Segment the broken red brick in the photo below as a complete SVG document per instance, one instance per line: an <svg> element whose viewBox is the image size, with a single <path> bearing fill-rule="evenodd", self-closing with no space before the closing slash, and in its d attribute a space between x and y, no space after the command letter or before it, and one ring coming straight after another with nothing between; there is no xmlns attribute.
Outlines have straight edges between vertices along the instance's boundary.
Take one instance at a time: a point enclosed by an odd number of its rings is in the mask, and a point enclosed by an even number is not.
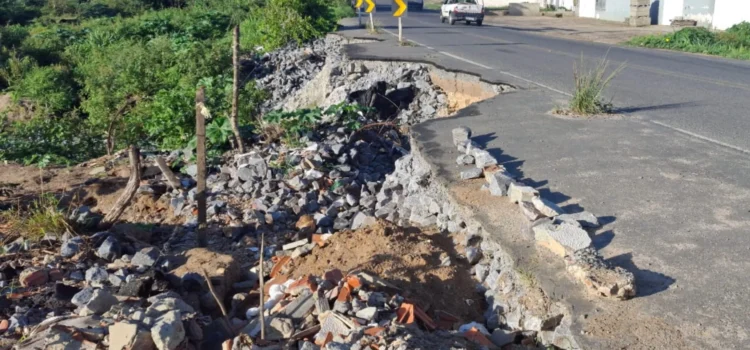
<svg viewBox="0 0 750 350"><path fill-rule="evenodd" d="M414 309L414 305L410 303L405 302L401 304L401 305L397 311L397 322L404 324L411 324L415 322Z"/></svg>
<svg viewBox="0 0 750 350"><path fill-rule="evenodd" d="M315 282L315 278L311 275L307 275L302 277L290 285L287 289L287 294L298 295L303 288L308 288L311 292L315 292L317 289L317 283Z"/></svg>
<svg viewBox="0 0 750 350"><path fill-rule="evenodd" d="M22 271L19 277L19 281L22 287L35 287L43 285L48 282L49 278L48 270L44 269L32 268L28 268Z"/></svg>
<svg viewBox="0 0 750 350"><path fill-rule="evenodd" d="M287 256L278 257L274 256L271 260L275 263L271 270L269 275L272 279L273 278L278 274L280 273L283 267L291 261L291 257Z"/></svg>
<svg viewBox="0 0 750 350"><path fill-rule="evenodd" d="M414 314L424 325L427 329L431 330L435 330L437 327L432 318L427 315L420 307L415 305L414 308Z"/></svg>
<svg viewBox="0 0 750 350"><path fill-rule="evenodd" d="M351 289L348 284L344 284L344 285L341 289L337 297L337 301L342 302L344 302L349 301L351 293Z"/></svg>
<svg viewBox="0 0 750 350"><path fill-rule="evenodd" d="M463 334L465 338L478 344L484 346L491 347L495 347L493 343L490 340L474 327L470 329Z"/></svg>
<svg viewBox="0 0 750 350"><path fill-rule="evenodd" d="M346 277L346 282L352 289L356 289L361 287L362 286L362 282L361 281L358 277L353 275L350 275Z"/></svg>
<svg viewBox="0 0 750 350"><path fill-rule="evenodd" d="M0 320L0 333L3 333L7 331L9 327L9 321L5 319L4 318L1 322Z"/></svg>
<svg viewBox="0 0 750 350"><path fill-rule="evenodd" d="M63 279L65 277L64 276L63 272L59 269L51 269L49 272L49 280L52 281L59 281Z"/></svg>
<svg viewBox="0 0 750 350"><path fill-rule="evenodd" d="M376 336L383 332L386 329L383 327L373 327L371 328L365 329L364 332L367 335L372 336Z"/></svg>
<svg viewBox="0 0 750 350"><path fill-rule="evenodd" d="M333 339L333 334L330 332L328 332L325 337L321 340L317 340L316 339L315 344L323 348L325 347L327 343L331 342Z"/></svg>
<svg viewBox="0 0 750 350"><path fill-rule="evenodd" d="M453 330L460 321L458 317L447 312L442 310L437 310L435 313L436 318L435 323L439 329L448 330Z"/></svg>

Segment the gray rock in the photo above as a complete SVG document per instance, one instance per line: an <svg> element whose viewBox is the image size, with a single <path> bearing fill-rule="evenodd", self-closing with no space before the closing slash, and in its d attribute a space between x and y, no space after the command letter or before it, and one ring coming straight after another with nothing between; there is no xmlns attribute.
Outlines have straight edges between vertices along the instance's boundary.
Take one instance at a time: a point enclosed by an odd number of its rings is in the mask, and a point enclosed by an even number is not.
<svg viewBox="0 0 750 350"><path fill-rule="evenodd" d="M531 202L538 211L544 215L548 217L553 217L559 215L564 214L564 212L560 207L548 200L544 199L540 197L534 197Z"/></svg>
<svg viewBox="0 0 750 350"><path fill-rule="evenodd" d="M474 164L474 157L471 155L462 154L457 157L456 162L459 165L469 165Z"/></svg>
<svg viewBox="0 0 750 350"><path fill-rule="evenodd" d="M521 209L522 213L526 216L528 220L533 221L537 220L543 217L544 215L536 209L534 205L530 202L522 201L517 203Z"/></svg>
<svg viewBox="0 0 750 350"><path fill-rule="evenodd" d="M508 344L513 343L518 333L512 331L508 331L498 328L493 331L489 339L495 346L501 347Z"/></svg>
<svg viewBox="0 0 750 350"><path fill-rule="evenodd" d="M563 222L558 225L548 222L534 226L532 229L534 233L536 242L562 257L588 247L591 246L592 241L587 232L580 227L577 223Z"/></svg>
<svg viewBox="0 0 750 350"><path fill-rule="evenodd" d="M490 193L494 196L504 196L508 194L508 188L510 184L514 183L514 180L504 172L500 171L492 174L487 177Z"/></svg>
<svg viewBox="0 0 750 350"><path fill-rule="evenodd" d="M586 211L572 214L563 214L556 217L557 220L561 221L574 222L578 222L582 227L596 228L600 226L597 217L591 213Z"/></svg>
<svg viewBox="0 0 750 350"><path fill-rule="evenodd" d="M182 343L186 335L184 326L181 319L181 315L179 311L171 311L167 312L156 320L151 328L151 335L158 350L174 350Z"/></svg>
<svg viewBox="0 0 750 350"><path fill-rule="evenodd" d="M453 129L452 132L453 141L454 145L458 145L461 143L468 141L471 136L471 131L468 127L464 126L461 126Z"/></svg>
<svg viewBox="0 0 750 350"><path fill-rule="evenodd" d="M350 302L346 301L342 301L336 300L334 303L333 307L333 311L340 312L338 313L344 314L348 313L352 308L352 306Z"/></svg>
<svg viewBox="0 0 750 350"><path fill-rule="evenodd" d="M470 264L474 264L478 263L481 259L482 257L482 253L480 249L476 247L468 247L466 250L466 255L467 259Z"/></svg>
<svg viewBox="0 0 750 350"><path fill-rule="evenodd" d="M173 212L175 216L179 216L185 204L185 200L183 197L179 196L171 198L170 202L170 206L173 208Z"/></svg>
<svg viewBox="0 0 750 350"><path fill-rule="evenodd" d="M86 314L101 314L108 311L114 305L118 303L118 299L111 294L107 291L103 289L95 289L88 300L81 308Z"/></svg>
<svg viewBox="0 0 750 350"><path fill-rule="evenodd" d="M196 164L190 164L182 169L184 173L192 177L196 177L198 169Z"/></svg>
<svg viewBox="0 0 750 350"><path fill-rule="evenodd" d="M97 250L96 255L101 258L109 261L113 261L119 257L122 253L122 249L120 244L118 240L114 237L110 235L104 241Z"/></svg>
<svg viewBox="0 0 750 350"><path fill-rule="evenodd" d="M92 267L86 271L85 278L89 286L98 287L103 287L104 283L108 281L109 275L105 269L100 267Z"/></svg>
<svg viewBox="0 0 750 350"><path fill-rule="evenodd" d="M154 247L146 247L137 252L132 258L131 263L138 266L146 266L150 267L154 266L160 257L160 251Z"/></svg>
<svg viewBox="0 0 750 350"><path fill-rule="evenodd" d="M377 308L375 307L367 307L365 308L360 310L355 313L356 317L369 321L372 321L376 319L378 312Z"/></svg>
<svg viewBox="0 0 750 350"><path fill-rule="evenodd" d="M362 212L358 212L352 220L351 230L356 230L361 228L368 227L375 225L378 221L373 217L368 215Z"/></svg>
<svg viewBox="0 0 750 350"><path fill-rule="evenodd" d="M460 178L464 180L478 178L482 176L482 169L478 168L475 168L471 169L465 170L460 173Z"/></svg>
<svg viewBox="0 0 750 350"><path fill-rule="evenodd" d="M533 198L538 196L539 194L537 190L531 187L527 186L518 185L514 183L509 184L508 194L511 201L516 203L521 202L530 202Z"/></svg>
<svg viewBox="0 0 750 350"><path fill-rule="evenodd" d="M477 168L483 168L494 165L497 165L497 160L488 152L484 150L476 150L473 155L475 162Z"/></svg>
<svg viewBox="0 0 750 350"><path fill-rule="evenodd" d="M62 243L60 250L60 255L65 258L69 258L80 252L81 245L83 244L83 239L80 237L74 237Z"/></svg>
<svg viewBox="0 0 750 350"><path fill-rule="evenodd" d="M108 277L109 283L114 287L120 287L125 280L125 277L121 276L118 276L114 274L110 274Z"/></svg>
<svg viewBox="0 0 750 350"><path fill-rule="evenodd" d="M86 287L79 292L74 295L71 300L71 303L79 307L81 307L85 305L91 298L95 289L91 287Z"/></svg>

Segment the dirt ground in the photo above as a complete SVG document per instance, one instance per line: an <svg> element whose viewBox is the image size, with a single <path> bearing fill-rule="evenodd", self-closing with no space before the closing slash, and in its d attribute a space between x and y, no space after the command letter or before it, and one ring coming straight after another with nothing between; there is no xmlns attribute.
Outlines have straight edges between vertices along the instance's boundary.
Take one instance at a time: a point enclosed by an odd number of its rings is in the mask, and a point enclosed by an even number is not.
<svg viewBox="0 0 750 350"><path fill-rule="evenodd" d="M289 264L292 277L300 277L308 274L321 275L328 270L337 268L344 272L358 270L370 272L402 289L401 296L415 300L428 308L428 314L435 310L444 310L459 317L464 321L481 320L484 303L483 298L475 289L476 283L468 272L470 265L454 248L453 237L434 231L422 231L416 228L406 229L382 222L374 227L353 231L338 232L330 238L327 245L322 248L316 247L310 255L294 260ZM441 262L446 255L450 257L450 266L441 266Z"/></svg>

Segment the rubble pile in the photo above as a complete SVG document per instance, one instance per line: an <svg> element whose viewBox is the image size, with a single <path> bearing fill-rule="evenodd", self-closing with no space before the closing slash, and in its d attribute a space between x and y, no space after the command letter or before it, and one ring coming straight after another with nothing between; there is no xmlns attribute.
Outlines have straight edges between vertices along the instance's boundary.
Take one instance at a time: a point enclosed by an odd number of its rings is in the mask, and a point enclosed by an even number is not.
<svg viewBox="0 0 750 350"><path fill-rule="evenodd" d="M314 105L325 108L343 101L375 108L381 120L390 120L403 125L410 125L434 118L438 115L447 116L448 100L447 95L431 82L429 71L427 65L412 63L361 62L350 61L342 52L346 41L338 35L330 35L300 47L290 46L264 55L252 61L251 76L257 79L258 86L272 93L260 108L264 111L301 109Z"/></svg>

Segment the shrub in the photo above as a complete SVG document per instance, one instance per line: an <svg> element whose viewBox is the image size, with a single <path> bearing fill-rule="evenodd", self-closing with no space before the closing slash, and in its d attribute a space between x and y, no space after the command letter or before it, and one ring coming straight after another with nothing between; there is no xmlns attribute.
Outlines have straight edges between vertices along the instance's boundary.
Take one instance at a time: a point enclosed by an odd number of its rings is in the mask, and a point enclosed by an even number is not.
<svg viewBox="0 0 750 350"><path fill-rule="evenodd" d="M628 44L634 45L699 53L708 54L741 59L750 59L750 22L743 22L733 26L725 32L713 32L703 28L684 28L676 32L665 35L653 35L633 38Z"/></svg>
<svg viewBox="0 0 750 350"><path fill-rule="evenodd" d="M100 132L88 127L78 116L50 117L37 116L26 122L17 121L9 125L0 124L0 159L17 161L27 164L35 164L45 160L52 163L67 164L81 162L103 154L103 144Z"/></svg>
<svg viewBox="0 0 750 350"><path fill-rule="evenodd" d="M53 114L60 115L64 112L71 110L76 101L75 89L69 71L64 66L48 66L46 67L33 67L26 72L18 83L11 86L13 90L13 95L16 100L23 99L31 101L36 108L43 114Z"/></svg>

